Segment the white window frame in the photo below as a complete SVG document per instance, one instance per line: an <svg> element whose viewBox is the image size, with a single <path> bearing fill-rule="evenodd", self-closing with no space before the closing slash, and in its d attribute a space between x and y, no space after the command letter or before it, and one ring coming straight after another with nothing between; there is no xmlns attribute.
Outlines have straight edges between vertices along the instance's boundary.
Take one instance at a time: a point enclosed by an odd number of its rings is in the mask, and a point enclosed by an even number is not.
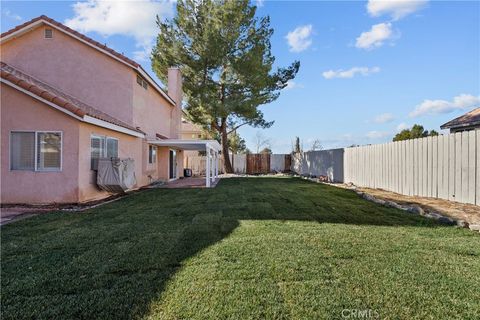
<svg viewBox="0 0 480 320"><path fill-rule="evenodd" d="M136 80L137 84L143 88L143 89L148 90L148 83L141 75L137 74L137 78Z"/></svg>
<svg viewBox="0 0 480 320"><path fill-rule="evenodd" d="M108 140L113 140L117 141L117 158L119 158L119 139L114 137L105 136L105 157L107 157L108 151Z"/></svg>
<svg viewBox="0 0 480 320"><path fill-rule="evenodd" d="M51 130L11 130L9 136L9 171L32 171L30 170L22 170L12 169L11 156L11 151L12 147L11 143L12 133L34 133L34 169L32 172L63 172L63 131ZM38 133L60 133L60 168L44 169L38 169Z"/></svg>
<svg viewBox="0 0 480 320"><path fill-rule="evenodd" d="M92 158L91 155L92 151L92 147L91 142L92 138L104 139L103 151L99 158L106 158L107 156L107 140L109 139L116 140L117 142L117 157L119 157L119 155L120 143L118 138L108 136L104 135L95 134L91 134L90 137L90 162Z"/></svg>
<svg viewBox="0 0 480 320"><path fill-rule="evenodd" d="M148 152L148 164L149 164L153 165L157 163L158 147L154 145L149 145ZM155 151L155 157L152 156L151 158L150 154L150 148L154 149ZM150 159L152 159L152 162L150 162Z"/></svg>

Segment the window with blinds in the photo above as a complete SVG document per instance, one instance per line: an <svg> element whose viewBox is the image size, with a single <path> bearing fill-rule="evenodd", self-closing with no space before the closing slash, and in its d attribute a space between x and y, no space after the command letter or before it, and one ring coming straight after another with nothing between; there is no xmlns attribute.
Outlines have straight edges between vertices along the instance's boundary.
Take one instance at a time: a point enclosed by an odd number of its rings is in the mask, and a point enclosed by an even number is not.
<svg viewBox="0 0 480 320"><path fill-rule="evenodd" d="M56 171L61 170L62 145L61 142L62 136L60 132L11 132L10 147L10 164L11 170L51 171Z"/></svg>
<svg viewBox="0 0 480 320"><path fill-rule="evenodd" d="M110 137L93 135L91 137L91 170L97 170L98 166L98 158L118 158L118 139Z"/></svg>
<svg viewBox="0 0 480 320"><path fill-rule="evenodd" d="M118 140L114 138L107 138L106 142L107 144L106 154L107 158L118 158Z"/></svg>
<svg viewBox="0 0 480 320"><path fill-rule="evenodd" d="M10 149L10 156L11 170L35 170L35 132L11 132Z"/></svg>

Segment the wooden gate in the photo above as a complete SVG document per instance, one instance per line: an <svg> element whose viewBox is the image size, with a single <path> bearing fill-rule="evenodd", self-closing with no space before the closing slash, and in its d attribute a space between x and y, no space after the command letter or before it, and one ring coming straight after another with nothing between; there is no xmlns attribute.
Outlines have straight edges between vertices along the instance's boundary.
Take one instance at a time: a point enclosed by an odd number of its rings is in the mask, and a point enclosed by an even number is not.
<svg viewBox="0 0 480 320"><path fill-rule="evenodd" d="M268 174L270 171L270 154L248 154L246 158L247 160L246 170L247 174Z"/></svg>

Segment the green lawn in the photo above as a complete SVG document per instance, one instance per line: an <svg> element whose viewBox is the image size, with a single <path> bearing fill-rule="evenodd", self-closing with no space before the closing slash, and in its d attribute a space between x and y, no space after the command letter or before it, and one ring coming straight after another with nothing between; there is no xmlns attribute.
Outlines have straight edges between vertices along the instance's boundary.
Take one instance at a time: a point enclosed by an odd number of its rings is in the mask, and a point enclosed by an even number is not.
<svg viewBox="0 0 480 320"><path fill-rule="evenodd" d="M1 227L1 299L2 319L40 318L47 319L73 318L94 319L146 318L151 319L341 319L343 309L370 310L381 319L480 319L480 236L470 231L436 224L432 221L393 209L379 206L361 199L353 192L294 178L241 178L222 180L215 189L158 189L146 191L83 213L50 213Z"/></svg>

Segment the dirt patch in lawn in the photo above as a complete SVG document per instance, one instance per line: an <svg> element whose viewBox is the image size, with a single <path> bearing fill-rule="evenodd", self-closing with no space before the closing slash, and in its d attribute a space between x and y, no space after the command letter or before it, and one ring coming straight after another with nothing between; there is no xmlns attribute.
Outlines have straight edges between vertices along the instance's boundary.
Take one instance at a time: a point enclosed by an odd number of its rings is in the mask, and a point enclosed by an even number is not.
<svg viewBox="0 0 480 320"><path fill-rule="evenodd" d="M462 203L440 199L415 196L407 196L380 189L361 188L357 188L358 191L364 192L382 200L392 201L402 205L417 205L428 211L434 211L446 216L448 216L456 220L463 220L471 224L480 224L480 207L475 205Z"/></svg>

